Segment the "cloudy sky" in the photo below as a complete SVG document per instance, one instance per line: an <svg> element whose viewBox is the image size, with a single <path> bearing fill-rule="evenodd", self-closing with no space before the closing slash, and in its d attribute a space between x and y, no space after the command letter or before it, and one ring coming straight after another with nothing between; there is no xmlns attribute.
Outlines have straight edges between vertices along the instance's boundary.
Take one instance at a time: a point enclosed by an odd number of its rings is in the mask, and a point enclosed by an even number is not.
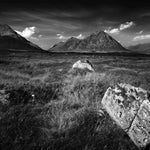
<svg viewBox="0 0 150 150"><path fill-rule="evenodd" d="M73 36L81 39L85 37L94 32L102 30L108 33L118 41L124 46L134 45L139 43L143 43L150 42L150 6L149 2L144 0L135 2L126 0L114 1L116 0L104 0L106 1L98 0L59 0L43 0L39 1L27 0L0 0L0 23L9 25L17 32L21 35L45 49L47 49L52 46L52 45L61 41L64 41Z"/></svg>

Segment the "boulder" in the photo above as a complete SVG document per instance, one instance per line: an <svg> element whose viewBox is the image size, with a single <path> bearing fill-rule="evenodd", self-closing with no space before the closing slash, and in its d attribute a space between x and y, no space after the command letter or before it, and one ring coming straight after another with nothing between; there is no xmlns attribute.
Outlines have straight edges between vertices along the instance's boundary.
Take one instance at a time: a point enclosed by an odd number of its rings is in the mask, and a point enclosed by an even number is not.
<svg viewBox="0 0 150 150"><path fill-rule="evenodd" d="M138 147L144 147L148 144L150 143L150 110L149 93L145 90L141 88L135 87L128 84L118 84L117 86L111 87L108 88L102 100L102 104L104 108L108 113L115 121L129 136Z"/></svg>
<svg viewBox="0 0 150 150"><path fill-rule="evenodd" d="M134 142L137 145L141 147L143 147L150 143L150 104L149 100L144 100L140 107L138 112L134 119L130 128L128 132L128 133L130 137Z"/></svg>
<svg viewBox="0 0 150 150"><path fill-rule="evenodd" d="M87 60L83 61L79 60L73 64L72 67L68 72L69 75L74 76L79 76L77 75L83 76L87 74L87 73L91 73L95 72L94 69L93 65Z"/></svg>
<svg viewBox="0 0 150 150"><path fill-rule="evenodd" d="M85 62L81 62L81 60L79 60L73 64L72 69L76 69L74 68L78 69L76 68L81 69L87 69L93 72L94 72L94 69L91 63L87 60Z"/></svg>

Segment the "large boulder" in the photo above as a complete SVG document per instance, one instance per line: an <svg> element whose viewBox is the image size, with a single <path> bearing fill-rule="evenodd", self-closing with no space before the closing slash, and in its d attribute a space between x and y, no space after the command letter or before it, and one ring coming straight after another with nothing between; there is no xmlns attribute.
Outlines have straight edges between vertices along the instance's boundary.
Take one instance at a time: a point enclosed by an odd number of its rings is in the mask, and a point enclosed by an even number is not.
<svg viewBox="0 0 150 150"><path fill-rule="evenodd" d="M135 87L128 84L118 84L117 86L111 87L108 88L102 100L102 102L103 106L108 113L124 131L128 133L129 136L138 147L144 147L148 144L150 143L150 110L149 93L145 90L141 88Z"/></svg>

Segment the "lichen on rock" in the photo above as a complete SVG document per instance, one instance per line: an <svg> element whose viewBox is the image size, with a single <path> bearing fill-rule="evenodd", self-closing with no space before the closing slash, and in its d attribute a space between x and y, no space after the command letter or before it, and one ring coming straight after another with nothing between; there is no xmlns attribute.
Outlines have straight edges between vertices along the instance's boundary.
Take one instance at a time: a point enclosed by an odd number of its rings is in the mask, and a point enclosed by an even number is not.
<svg viewBox="0 0 150 150"><path fill-rule="evenodd" d="M122 83L113 87L109 87L106 92L102 100L103 107L105 108L108 113L124 131L128 133L128 134L135 144L139 147L143 147L150 143L150 135L149 131L150 125L150 108L149 95L147 91L141 88L132 86L133 85L126 84L122 84Z"/></svg>

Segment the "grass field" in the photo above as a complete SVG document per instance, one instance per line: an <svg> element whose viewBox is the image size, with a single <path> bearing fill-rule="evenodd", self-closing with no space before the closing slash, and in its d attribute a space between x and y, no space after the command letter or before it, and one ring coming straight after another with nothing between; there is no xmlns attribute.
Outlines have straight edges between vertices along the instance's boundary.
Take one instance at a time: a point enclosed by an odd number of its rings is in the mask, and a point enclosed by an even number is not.
<svg viewBox="0 0 150 150"><path fill-rule="evenodd" d="M129 138L123 130L119 128L103 109L101 103L102 98L107 88L119 82L127 83L138 86L150 91L150 58L148 57L99 56L72 55L42 55L36 55L32 56L28 55L17 55L19 56L6 55L0 56L0 148L5 150L10 149L18 150L22 149L27 150L73 150L134 150L138 149ZM74 62L80 59L88 59L93 65L95 69L95 73L82 74L74 72L69 72Z"/></svg>

